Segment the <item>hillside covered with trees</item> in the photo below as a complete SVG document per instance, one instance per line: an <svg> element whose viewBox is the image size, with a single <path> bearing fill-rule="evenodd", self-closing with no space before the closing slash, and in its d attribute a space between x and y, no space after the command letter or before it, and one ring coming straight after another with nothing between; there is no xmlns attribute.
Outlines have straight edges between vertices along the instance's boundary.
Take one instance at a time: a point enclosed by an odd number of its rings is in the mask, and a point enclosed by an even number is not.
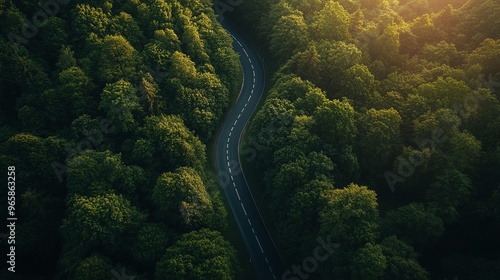
<svg viewBox="0 0 500 280"><path fill-rule="evenodd" d="M256 150L255 157L242 154L255 174L262 174L264 209L279 249L288 266L300 265L317 245L317 237L329 237L341 245L312 273L295 274L293 279L307 275L313 279L498 279L500 266L498 237L500 233L500 105L498 96L500 76L500 7L496 0L344 0L274 1L243 1L237 9L240 24L254 31L267 50L276 68L267 98L251 123L247 138Z"/></svg>
<svg viewBox="0 0 500 280"><path fill-rule="evenodd" d="M7 272L6 263L2 263L1 279L110 279L127 274L137 279L235 279L241 273L235 250L222 234L227 234L228 216L216 177L207 158L207 146L241 84L241 73L238 57L232 48L230 36L216 20L210 0L96 0L52 1L0 0L0 23L2 35L0 39L0 163L5 173L8 165L16 167L16 210L19 217L16 230L17 273ZM7 252L7 242L1 242L2 252ZM2 211L8 208L2 193Z"/></svg>

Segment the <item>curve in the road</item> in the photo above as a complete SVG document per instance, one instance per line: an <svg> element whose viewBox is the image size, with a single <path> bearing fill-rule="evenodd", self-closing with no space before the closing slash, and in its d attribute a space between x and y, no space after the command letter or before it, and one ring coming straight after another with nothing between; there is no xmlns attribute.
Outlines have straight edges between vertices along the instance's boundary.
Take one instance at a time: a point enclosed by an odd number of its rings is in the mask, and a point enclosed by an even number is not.
<svg viewBox="0 0 500 280"><path fill-rule="evenodd" d="M222 25L234 39L233 47L240 56L240 61L243 71L243 82L239 96L221 128L216 144L216 164L228 203L235 218L253 264L260 279L277 279L281 278L279 274L283 271L283 262L262 219L251 193L241 168L239 152L239 146L243 132L249 120L256 108L264 91L265 83L265 76L260 57L241 35L223 20Z"/></svg>

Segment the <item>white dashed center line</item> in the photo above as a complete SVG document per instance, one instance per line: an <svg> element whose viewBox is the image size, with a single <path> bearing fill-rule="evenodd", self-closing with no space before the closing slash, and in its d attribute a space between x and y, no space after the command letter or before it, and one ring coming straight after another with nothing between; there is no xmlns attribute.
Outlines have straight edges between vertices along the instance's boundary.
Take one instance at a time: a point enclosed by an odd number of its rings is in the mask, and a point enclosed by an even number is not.
<svg viewBox="0 0 500 280"><path fill-rule="evenodd" d="M245 214L246 217L247 215L247 213L244 207L243 203L240 203L243 210Z"/></svg>
<svg viewBox="0 0 500 280"><path fill-rule="evenodd" d="M257 241L259 246L262 253L264 253L263 249L257 236L258 235L254 235Z"/></svg>

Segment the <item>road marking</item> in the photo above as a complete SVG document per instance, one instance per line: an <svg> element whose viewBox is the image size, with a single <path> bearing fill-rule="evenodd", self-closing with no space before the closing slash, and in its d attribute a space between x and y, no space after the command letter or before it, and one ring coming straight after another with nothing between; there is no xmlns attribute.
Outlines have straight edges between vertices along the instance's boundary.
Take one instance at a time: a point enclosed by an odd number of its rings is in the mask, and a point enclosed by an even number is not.
<svg viewBox="0 0 500 280"><path fill-rule="evenodd" d="M240 203L243 210L245 214L245 216L247 216L247 212L246 211L243 204L241 203Z"/></svg>
<svg viewBox="0 0 500 280"><path fill-rule="evenodd" d="M247 219L250 226L252 225L250 219Z"/></svg>
<svg viewBox="0 0 500 280"><path fill-rule="evenodd" d="M231 129L231 133L233 131L234 127L234 125Z"/></svg>
<svg viewBox="0 0 500 280"><path fill-rule="evenodd" d="M226 150L226 154L227 156L229 152L227 148Z"/></svg>
<svg viewBox="0 0 500 280"><path fill-rule="evenodd" d="M228 167L230 166L229 160L227 163Z"/></svg>
<svg viewBox="0 0 500 280"><path fill-rule="evenodd" d="M241 112L243 113L245 109L246 108L242 108Z"/></svg>
<svg viewBox="0 0 500 280"><path fill-rule="evenodd" d="M237 189L235 189L237 195L239 200L241 201L241 199L239 193Z"/></svg>
<svg viewBox="0 0 500 280"><path fill-rule="evenodd" d="M248 58L249 56L245 48L243 48L243 50L245 53Z"/></svg>
<svg viewBox="0 0 500 280"><path fill-rule="evenodd" d="M269 269L271 273L273 272L271 267L269 265Z"/></svg>
<svg viewBox="0 0 500 280"><path fill-rule="evenodd" d="M276 279L275 275L273 273L273 279Z"/></svg>
<svg viewBox="0 0 500 280"><path fill-rule="evenodd" d="M256 80L254 76L253 81L254 84Z"/></svg>
<svg viewBox="0 0 500 280"><path fill-rule="evenodd" d="M253 94L254 90L252 88L251 94Z"/></svg>
<svg viewBox="0 0 500 280"><path fill-rule="evenodd" d="M229 168L229 173L233 173L231 171L231 168Z"/></svg>
<svg viewBox="0 0 500 280"><path fill-rule="evenodd" d="M247 101L248 102L249 102L252 96L250 95Z"/></svg>
<svg viewBox="0 0 500 280"><path fill-rule="evenodd" d="M231 131L229 134L229 137L231 137L232 133Z"/></svg>
<svg viewBox="0 0 500 280"><path fill-rule="evenodd" d="M236 189L236 186L234 180L233 181L233 185ZM232 177L232 176L231 175L231 177Z"/></svg>
<svg viewBox="0 0 500 280"><path fill-rule="evenodd" d="M234 125L234 127L237 123L237 120L235 120Z"/></svg>
<svg viewBox="0 0 500 280"><path fill-rule="evenodd" d="M253 75L255 78L255 71L253 71Z"/></svg>
<svg viewBox="0 0 500 280"><path fill-rule="evenodd" d="M228 136L227 140L228 144L230 142L230 138Z"/></svg>
<svg viewBox="0 0 500 280"><path fill-rule="evenodd" d="M255 84L254 85L253 83L252 88L255 88Z"/></svg>
<svg viewBox="0 0 500 280"><path fill-rule="evenodd" d="M229 161L229 156L227 154L226 157L227 161Z"/></svg>
<svg viewBox="0 0 500 280"><path fill-rule="evenodd" d="M259 240L257 236L258 235L254 235L259 245L261 252L264 253L264 252L261 245Z"/></svg>
<svg viewBox="0 0 500 280"><path fill-rule="evenodd" d="M251 63L251 68L254 69L253 63L252 65Z"/></svg>
<svg viewBox="0 0 500 280"><path fill-rule="evenodd" d="M248 103L245 103L244 107L246 107Z"/></svg>
<svg viewBox="0 0 500 280"><path fill-rule="evenodd" d="M252 228L252 232L255 234L254 228Z"/></svg>
<svg viewBox="0 0 500 280"><path fill-rule="evenodd" d="M231 174L230 178L231 176L231 180L234 181L234 180L233 176ZM234 185L234 182L233 181L233 185Z"/></svg>
<svg viewBox="0 0 500 280"><path fill-rule="evenodd" d="M267 258L266 256L265 260L267 264L269 263Z"/></svg>
<svg viewBox="0 0 500 280"><path fill-rule="evenodd" d="M252 65L252 62L250 58L248 58L249 61Z"/></svg>
<svg viewBox="0 0 500 280"><path fill-rule="evenodd" d="M238 120L241 116L241 112L238 116Z"/></svg>
<svg viewBox="0 0 500 280"><path fill-rule="evenodd" d="M228 149L229 145L230 144L226 144L226 148Z"/></svg>

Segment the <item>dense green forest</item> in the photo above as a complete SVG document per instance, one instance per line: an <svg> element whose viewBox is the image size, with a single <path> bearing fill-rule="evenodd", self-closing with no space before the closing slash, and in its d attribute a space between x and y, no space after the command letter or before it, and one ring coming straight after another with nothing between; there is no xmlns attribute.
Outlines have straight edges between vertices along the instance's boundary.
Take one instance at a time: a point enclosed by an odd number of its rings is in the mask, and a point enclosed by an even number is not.
<svg viewBox="0 0 500 280"><path fill-rule="evenodd" d="M270 82L267 96L247 130L247 142L255 152L241 155L263 188L259 204L287 268L301 263L317 245L317 238L328 238L339 245L308 279L405 280L444 279L498 279L500 275L500 100L500 6L496 0L240 0L226 17L237 22L247 35L254 35L262 48ZM16 213L21 218L16 226L18 273L10 273L3 262L0 279L123 279L126 274L137 279L238 279L242 275L237 252L226 236L231 221L207 153L217 129L241 85L241 69L229 36L217 21L210 0L0 0L0 164L5 173L8 166L16 166ZM7 243L1 242L2 252L7 251Z"/></svg>
<svg viewBox="0 0 500 280"><path fill-rule="evenodd" d="M247 144L258 151L254 155L243 154L255 174L262 174L264 209L279 249L288 266L300 265L316 246L317 238L329 236L341 246L312 274L296 274L287 279L350 279L500 279L499 241L500 225L500 104L498 95L500 76L500 7L497 0L340 0L243 1L234 17L246 29L252 30L263 45L276 68L267 98L251 123Z"/></svg>
<svg viewBox="0 0 500 280"><path fill-rule="evenodd" d="M0 23L2 35L0 40L0 162L3 170L7 173L7 166L15 166L17 172L16 209L19 219L16 230L17 273L7 272L6 263L2 263L1 279L124 279L126 274L141 279L234 279L241 273L235 249L223 236L228 227L228 216L213 169L207 159L207 146L241 83L241 68L230 37L216 20L210 0L60 0L54 1L0 0ZM7 242L1 242L2 252L7 252ZM2 194L3 211L8 208Z"/></svg>

